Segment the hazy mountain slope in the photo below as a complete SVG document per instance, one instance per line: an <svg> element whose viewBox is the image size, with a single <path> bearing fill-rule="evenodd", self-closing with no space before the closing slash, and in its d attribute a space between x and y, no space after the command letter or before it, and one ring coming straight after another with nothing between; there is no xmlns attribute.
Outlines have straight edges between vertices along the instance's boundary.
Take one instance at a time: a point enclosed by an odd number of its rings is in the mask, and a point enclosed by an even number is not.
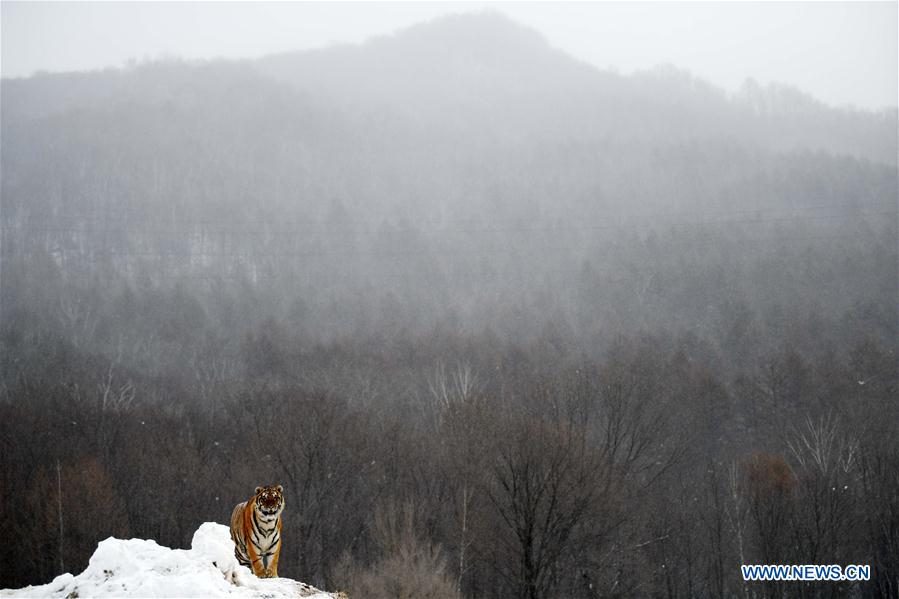
<svg viewBox="0 0 899 599"><path fill-rule="evenodd" d="M590 139L645 140L653 143L722 137L740 139L774 149L824 149L894 164L896 160L896 112L873 113L832 109L793 88L775 85L763 89L749 81L733 99L713 86L669 65L627 77L604 71L577 61L550 46L539 34L496 14L486 13L446 17L356 46L341 46L310 52L298 52L264 58L256 62L259 69L309 93L320 94L355 111L369 105L381 105L461 131L507 138Z"/></svg>
<svg viewBox="0 0 899 599"><path fill-rule="evenodd" d="M598 70L552 49L538 34L490 13L442 19L363 44L240 62L154 63L119 72L48 76L2 83L3 252L12 261L49 253L64 270L87 279L100 269L167 282L188 278L230 277L283 282L287 288L270 291L273 303L302 294L323 330L350 330L356 317L375 305L396 307L399 293L409 322L424 324L455 309L475 323L496 322L514 301L530 312L581 311L590 323L597 300L575 286L585 264L600 270L604 290L624 286L600 300L610 322L695 318L686 274L721 269L740 283L709 291L762 303L810 303L818 290L793 278L783 285L742 288L744 265L775 265L787 255L777 244L814 243L835 260L851 249L854 258L840 262L855 283L839 280L845 291L829 293L825 306L838 310L870 297L879 262L866 258L879 250L856 242L881 243L895 234L896 166L859 157L875 157L896 142L895 117L832 110L796 92L748 87L736 99L669 67L625 78ZM673 282L653 310L626 301L663 274ZM664 236L673 264L635 250L649 231ZM816 262L809 279L833 276L831 266ZM691 250L696 241L715 251Z"/></svg>
<svg viewBox="0 0 899 599"><path fill-rule="evenodd" d="M19 207L61 213L44 203L59 193L42 189L60 177L82 197L102 178L104 187L122 190L104 218L116 213L147 219L205 219L208 209L255 220L290 217L319 222L341 206L352 209L356 220L379 222L385 218L442 219L449 215L475 218L596 217L598 211L721 208L746 203L732 186L748 184L778 160L766 152L795 148L831 151L890 162L895 160L895 116L834 111L795 91L747 85L738 100L671 67L623 78L581 63L550 47L539 35L494 13L448 17L363 44L269 57L255 62L155 63L121 71L43 76L2 82L4 197L9 218L20 219ZM699 145L709 166L666 158ZM702 170L702 189L693 188L697 177L682 169ZM46 177L47 160L54 160L54 177ZM168 214L151 207L168 205ZM689 190L677 192L686 179Z"/></svg>
<svg viewBox="0 0 899 599"><path fill-rule="evenodd" d="M820 149L895 164L897 155L897 111L872 112L831 108L792 88L778 84L763 88L749 81L734 97L669 65L624 77L575 60L550 46L539 34L492 12L445 17L358 45L348 45L271 56L256 61L216 62L204 65L157 63L121 70L45 75L24 79L2 80L2 107L4 120L39 117L67 111L136 102L161 104L184 101L227 102L230 94L268 85L260 76L284 81L307 97L340 109L352 117L370 116L372 120L410 119L433 136L436 132L493 137L496 141L535 140L641 140L652 143L714 138L734 139L777 150Z"/></svg>

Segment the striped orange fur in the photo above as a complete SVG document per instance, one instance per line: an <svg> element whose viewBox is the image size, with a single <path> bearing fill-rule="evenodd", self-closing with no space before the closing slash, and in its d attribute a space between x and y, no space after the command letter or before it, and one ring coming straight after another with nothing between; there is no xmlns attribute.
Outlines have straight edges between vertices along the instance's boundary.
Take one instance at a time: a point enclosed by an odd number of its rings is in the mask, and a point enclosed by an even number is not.
<svg viewBox="0 0 899 599"><path fill-rule="evenodd" d="M250 568L257 577L264 578L278 577L277 569L281 546L282 514L284 506L283 489L281 485L256 487L254 496L250 500L238 504L232 512L230 528L231 537L235 544L235 555L239 563Z"/></svg>

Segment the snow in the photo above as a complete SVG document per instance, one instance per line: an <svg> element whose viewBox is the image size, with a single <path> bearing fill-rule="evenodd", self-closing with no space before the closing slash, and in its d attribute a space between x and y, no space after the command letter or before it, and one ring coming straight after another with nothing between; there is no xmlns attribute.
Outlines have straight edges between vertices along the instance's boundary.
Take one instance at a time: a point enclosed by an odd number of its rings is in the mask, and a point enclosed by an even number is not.
<svg viewBox="0 0 899 599"><path fill-rule="evenodd" d="M228 527L216 523L206 522L194 533L190 550L173 549L159 545L153 540L133 539L123 540L110 537L99 544L84 572L76 576L69 573L62 574L48 584L0 591L2 598L37 597L83 598L92 597L165 597L176 598L213 597L235 597L276 599L305 597L311 599L336 599L337 595L326 593L305 584L287 578L259 579L247 568L238 564L234 555Z"/></svg>

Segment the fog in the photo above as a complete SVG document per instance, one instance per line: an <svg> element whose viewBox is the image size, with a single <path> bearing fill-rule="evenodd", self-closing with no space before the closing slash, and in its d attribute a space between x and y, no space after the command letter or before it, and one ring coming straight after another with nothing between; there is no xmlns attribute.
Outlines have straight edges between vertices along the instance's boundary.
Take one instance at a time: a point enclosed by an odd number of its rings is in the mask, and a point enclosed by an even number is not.
<svg viewBox="0 0 899 599"><path fill-rule="evenodd" d="M0 546L0 588L35 584L84 567L97 542L111 535L153 538L168 546L186 546L200 521L220 521L259 484L282 483L287 498L280 574L362 597L794 596L796 587L781 583L743 583L740 564L871 564L872 581L805 584L803 596L894 596L899 590L899 433L897 394L897 109L876 90L896 83L895 57L873 61L860 97L821 98L776 69L733 85L700 77L715 61L680 66L674 36L658 40L663 65L641 68L656 55L619 48L619 68L598 67L575 24L531 26L542 7L513 6L442 17L443 5L416 5L307 36L313 48L228 42L224 25L177 57L132 62L122 67L2 79L2 230L0 292L2 472L0 512L24 544L43 549L23 557L15 544ZM728 45L712 34L695 43L769 63L784 38L815 39L831 85L845 58L831 62L822 48L896 48L895 28L861 43L853 26L837 41L780 6L776 26L743 20L747 36ZM683 6L587 6L655 38L656 24L638 28L637 14L669 15L675 32L694 22L726 33L748 8ZM8 55L26 19L85 18L81 7L4 5L4 76L58 59ZM193 29L172 16L189 10L227 20L300 7L215 5L168 8L171 21L157 27L162 8L150 5L142 27L171 34L173 47ZM86 68L121 61L113 39L73 58ZM863 20L895 10L895 4L834 12ZM109 18L136 7L90 7ZM318 44L333 31L350 43Z"/></svg>
<svg viewBox="0 0 899 599"><path fill-rule="evenodd" d="M2 3L2 76L23 77L38 71L54 72L119 67L129 61L178 56L188 59L245 58L286 51L312 49L340 43L358 43L448 14L484 11L497 11L540 32L550 44L591 65L628 74L669 62L732 93L749 77L762 83L789 83L831 105L852 105L873 110L897 105L897 20L899 16L895 2L462 2L226 2L136 2L128 3L78 2L52 3L12 1Z"/></svg>

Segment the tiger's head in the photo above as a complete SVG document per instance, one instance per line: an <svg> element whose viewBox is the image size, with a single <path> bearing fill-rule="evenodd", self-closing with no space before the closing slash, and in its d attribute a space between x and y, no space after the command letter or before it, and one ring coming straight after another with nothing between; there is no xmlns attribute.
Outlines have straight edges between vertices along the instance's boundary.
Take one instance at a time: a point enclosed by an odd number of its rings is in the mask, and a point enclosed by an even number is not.
<svg viewBox="0 0 899 599"><path fill-rule="evenodd" d="M279 516L284 507L283 488L280 484L273 486L260 486L255 488L255 508L262 517L270 518Z"/></svg>

